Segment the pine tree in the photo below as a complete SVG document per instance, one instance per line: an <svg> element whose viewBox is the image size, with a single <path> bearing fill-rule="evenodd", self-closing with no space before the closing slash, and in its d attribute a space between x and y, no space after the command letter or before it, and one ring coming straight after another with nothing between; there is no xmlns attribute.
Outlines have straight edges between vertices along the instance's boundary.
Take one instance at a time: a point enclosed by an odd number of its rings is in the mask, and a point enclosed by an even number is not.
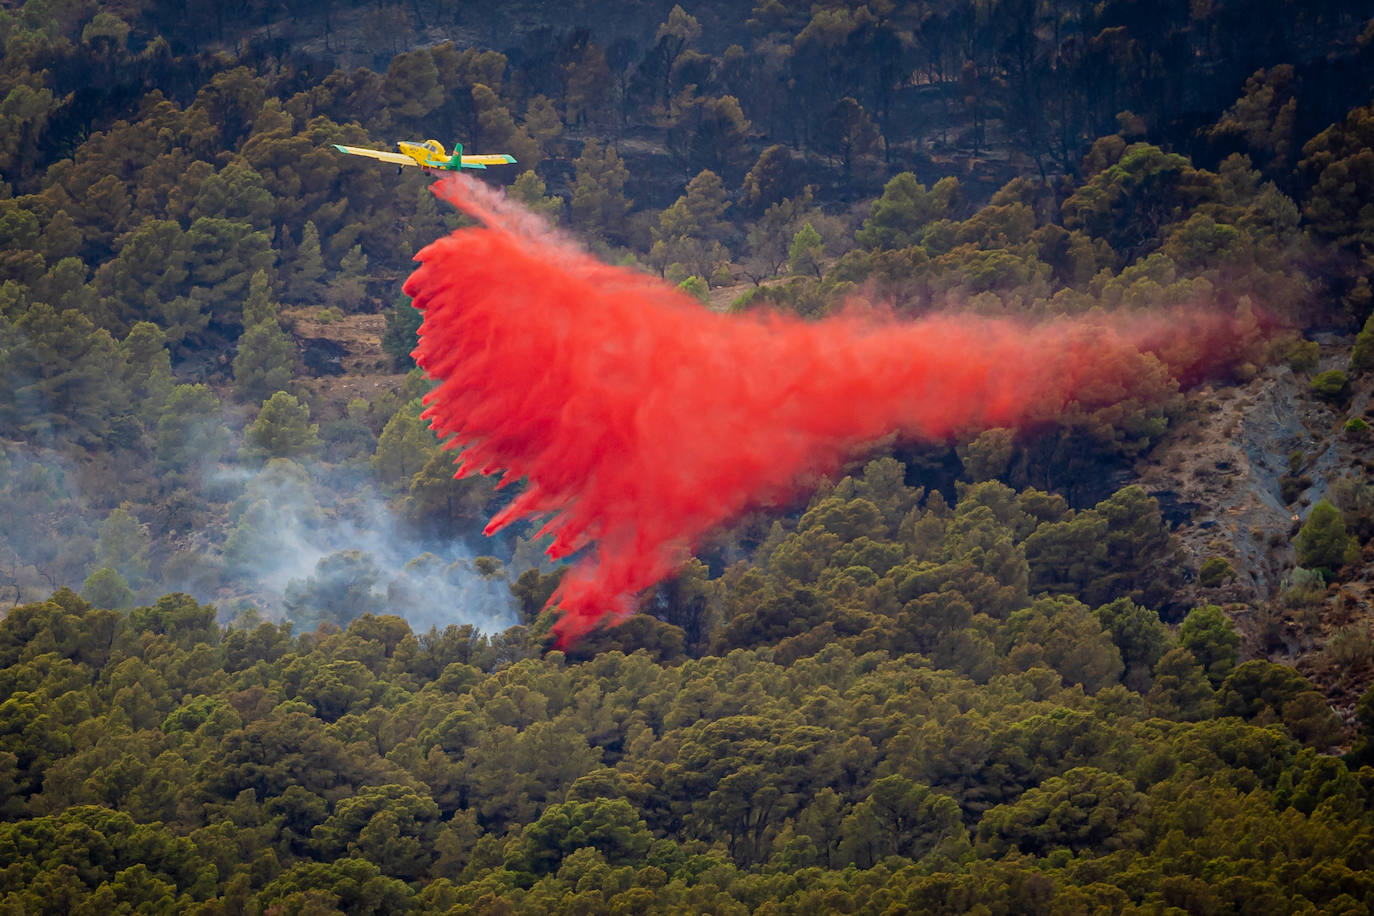
<svg viewBox="0 0 1374 916"><path fill-rule="evenodd" d="M86 579L81 590L82 597L97 608L113 610L125 610L133 606L133 592L126 580L116 571L108 567L103 567L91 573Z"/></svg>
<svg viewBox="0 0 1374 916"><path fill-rule="evenodd" d="M248 328L266 321L276 321L279 308L272 300L269 280L266 271L259 269L250 277L248 293L243 305L243 327Z"/></svg>
<svg viewBox="0 0 1374 916"><path fill-rule="evenodd" d="M546 196L546 183L531 169L522 173L511 186L509 193L514 198L521 201L530 209L542 215L552 223L557 224L563 208L563 199L556 196Z"/></svg>
<svg viewBox="0 0 1374 916"><path fill-rule="evenodd" d="M260 403L273 392L283 390L291 379L294 350L290 337L281 330L274 319L253 324L239 337L237 354L232 363L236 394L239 400L249 403Z"/></svg>
<svg viewBox="0 0 1374 916"><path fill-rule="evenodd" d="M114 570L127 580L136 584L146 576L148 569L147 556L151 541L147 529L126 507L122 506L113 510L99 526L95 557L99 565Z"/></svg>
<svg viewBox="0 0 1374 916"><path fill-rule="evenodd" d="M155 323L140 321L134 325L120 346L125 360L125 381L129 390L131 403L146 426L151 428L156 422L165 401L174 384L166 335Z"/></svg>
<svg viewBox="0 0 1374 916"><path fill-rule="evenodd" d="M246 443L241 452L241 457L248 459L297 457L310 454L319 447L318 424L311 424L309 408L292 395L279 390L264 402L257 417L245 432Z"/></svg>
<svg viewBox="0 0 1374 916"><path fill-rule="evenodd" d="M321 279L325 271L321 248L319 233L313 221L307 221L303 229L301 241L297 249L288 286L288 290L291 297L301 302L313 302L319 299L322 289Z"/></svg>
<svg viewBox="0 0 1374 916"><path fill-rule="evenodd" d="M586 142L581 155L574 162L575 178L570 207L574 225L589 236L604 237L614 233L621 224L632 203L622 192L630 174L613 147L604 147L594 139Z"/></svg>
<svg viewBox="0 0 1374 916"><path fill-rule="evenodd" d="M821 274L821 260L823 253L822 238L809 222L803 225L794 236L788 252L789 271L794 275L813 274L819 278Z"/></svg>
<svg viewBox="0 0 1374 916"><path fill-rule="evenodd" d="M426 421L420 418L420 402L416 399L398 411L385 426L378 440L377 450L372 460L372 467L384 485L402 489L408 487L414 474L422 469L439 444Z"/></svg>
<svg viewBox="0 0 1374 916"><path fill-rule="evenodd" d="M1347 533L1343 515L1339 509L1323 498L1313 508L1294 541L1298 562L1303 567L1331 572L1343 565L1354 561L1359 555L1358 543Z"/></svg>
<svg viewBox="0 0 1374 916"><path fill-rule="evenodd" d="M341 258L339 272L336 278L330 283L329 296L331 302L351 311L362 305L366 290L366 274L368 259L360 244L356 244Z"/></svg>

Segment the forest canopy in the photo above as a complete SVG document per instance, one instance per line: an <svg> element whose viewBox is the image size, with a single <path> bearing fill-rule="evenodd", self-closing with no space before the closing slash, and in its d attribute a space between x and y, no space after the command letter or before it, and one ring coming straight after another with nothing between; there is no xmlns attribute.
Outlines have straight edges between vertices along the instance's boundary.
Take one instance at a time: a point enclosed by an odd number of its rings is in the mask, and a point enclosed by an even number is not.
<svg viewBox="0 0 1374 916"><path fill-rule="evenodd" d="M1371 436L1374 3L937 3L484 5L433 2L166 3L29 0L0 7L0 553L0 912L259 913L1369 912L1374 909L1374 656L1368 564L1374 528ZM623 623L555 650L549 601L564 574L530 525L484 540L479 529L509 499L488 478L462 479L420 412L431 383L410 358L420 317L399 290L417 249L463 224L413 168L400 173L332 150L432 137L519 160L484 177L597 256L683 290L717 313L776 311L818 322L858 299L906 319L946 310L1029 320L1205 305L1248 320L1255 356L1198 379L1142 378L1140 397L1074 408L1033 430L988 429L966 441L878 442L838 472L715 533Z"/></svg>

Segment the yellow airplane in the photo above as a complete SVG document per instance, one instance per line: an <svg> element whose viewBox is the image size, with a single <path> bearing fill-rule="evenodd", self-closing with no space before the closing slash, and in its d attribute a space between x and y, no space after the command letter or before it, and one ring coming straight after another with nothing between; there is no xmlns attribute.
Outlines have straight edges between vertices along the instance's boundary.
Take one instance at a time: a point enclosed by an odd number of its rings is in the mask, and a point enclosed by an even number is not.
<svg viewBox="0 0 1374 916"><path fill-rule="evenodd" d="M442 171L466 169L485 169L488 165L513 164L517 161L510 154L463 155L461 143L456 144L451 156L436 139L422 141L397 141L400 153L334 144L334 148L343 153L368 157L400 166L418 166L429 171Z"/></svg>

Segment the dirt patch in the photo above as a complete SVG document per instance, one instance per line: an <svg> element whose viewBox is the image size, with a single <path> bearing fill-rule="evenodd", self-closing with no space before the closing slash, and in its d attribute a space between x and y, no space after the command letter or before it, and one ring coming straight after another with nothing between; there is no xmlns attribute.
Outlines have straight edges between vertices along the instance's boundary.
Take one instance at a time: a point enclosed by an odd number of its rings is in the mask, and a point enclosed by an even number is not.
<svg viewBox="0 0 1374 916"><path fill-rule="evenodd" d="M316 307L298 307L284 310L282 317L297 343L298 359L297 374L300 384L312 393L312 402L324 408L324 417L341 415L348 401L360 397L371 402L380 393L399 389L406 375L394 368L392 357L383 350L381 340L386 328L385 316L378 314L361 314L336 317L327 309ZM337 371L327 362L308 359L309 353L328 353L332 360L337 353Z"/></svg>
<svg viewBox="0 0 1374 916"><path fill-rule="evenodd" d="M721 313L728 312L733 302L755 286L751 283L714 287L710 289L707 305L710 310Z"/></svg>
<svg viewBox="0 0 1374 916"><path fill-rule="evenodd" d="M295 339L325 339L342 346L345 351L343 358L343 370L348 374L373 372L390 368L391 360L382 347L381 340L386 328L385 316L378 314L364 314L336 316L328 308L310 307L285 308L282 316Z"/></svg>

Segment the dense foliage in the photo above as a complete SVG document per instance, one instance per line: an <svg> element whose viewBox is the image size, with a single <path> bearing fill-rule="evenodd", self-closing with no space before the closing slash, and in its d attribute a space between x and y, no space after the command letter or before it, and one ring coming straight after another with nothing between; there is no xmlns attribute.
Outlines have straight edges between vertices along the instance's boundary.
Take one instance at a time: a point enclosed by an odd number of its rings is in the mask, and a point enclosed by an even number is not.
<svg viewBox="0 0 1374 916"><path fill-rule="evenodd" d="M1374 529L1367 414L1374 354L1374 116L1369 3L813 3L543 4L533 27L527 4L29 1L0 8L0 553L0 865L0 913L262 913L1371 912L1374 898L1374 691L1339 707L1276 653L1313 633L1344 697L1364 692L1374 665L1365 561ZM1282 590L1226 602L1243 567L1185 550L1172 528L1182 511L1129 484L1132 471L1182 418L1207 411L1164 376L1141 381L1141 399L1065 416L1029 438L994 429L967 443L875 446L880 456L773 514L748 517L645 597L644 613L561 652L549 651L546 602L560 575L523 536L477 546L475 526L498 502L488 481L460 481L418 413L427 380L407 371L417 317L396 291L415 249L454 225L414 174L397 175L329 149L431 134L519 158L508 192L609 258L643 266L718 308L781 308L814 318L859 295L910 313L945 307L1034 316L1201 303L1349 338L1279 336L1271 352L1331 430L1304 443L1263 486L1292 528L1215 534L1264 542ZM371 320L382 360L339 363L331 330Z"/></svg>
<svg viewBox="0 0 1374 916"><path fill-rule="evenodd" d="M993 912L1157 911L1367 912L1373 900L1374 769L1357 766L1374 740L1373 693L1360 706L1363 734L1348 764L1323 754L1341 733L1326 703L1298 673L1263 660L1237 664L1238 636L1217 607L1191 611L1176 634L1129 597L1093 609L1068 592L1029 597L1026 584L1044 572L1030 545L1075 520L1059 499L990 482L966 488L954 506L901 485L901 466L886 458L816 497L793 531L773 530L755 562L737 564L717 583L693 566L660 594L664 620L644 615L568 655L540 650L546 616L492 638L460 626L416 634L400 617L368 615L300 637L273 623L220 631L212 609L178 593L124 615L97 609L65 589L0 621L0 755L7 781L0 905L12 911L397 912L882 912L891 906L953 914L978 904ZM1106 540L1136 562L1104 569L1125 589L1147 586L1170 547L1160 533L1116 531L1109 521ZM1088 570L1076 593L1100 587ZM1111 503L1142 499L1128 489Z"/></svg>

